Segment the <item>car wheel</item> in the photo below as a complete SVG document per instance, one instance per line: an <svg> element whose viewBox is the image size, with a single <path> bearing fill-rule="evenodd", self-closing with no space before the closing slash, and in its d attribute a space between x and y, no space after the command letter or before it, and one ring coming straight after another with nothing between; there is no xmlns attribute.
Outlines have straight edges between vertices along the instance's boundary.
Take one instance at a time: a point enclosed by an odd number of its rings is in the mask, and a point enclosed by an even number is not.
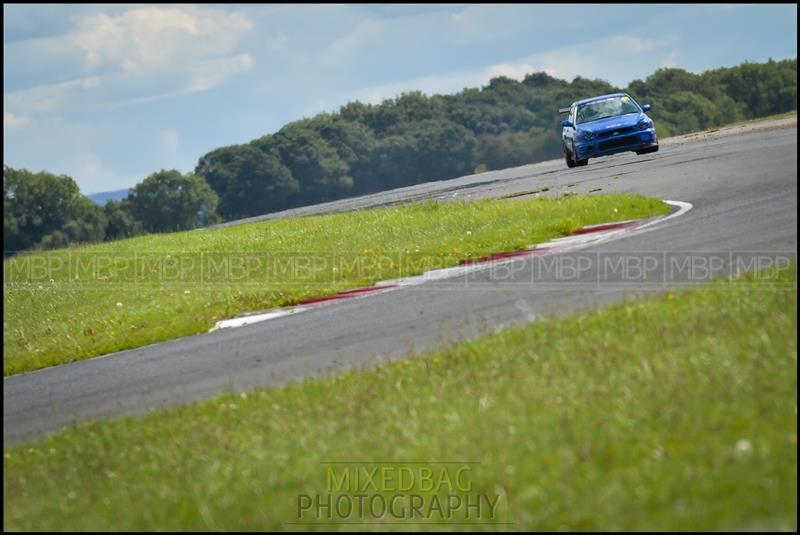
<svg viewBox="0 0 800 535"><path fill-rule="evenodd" d="M570 154L565 145L562 144L562 148L563 148L566 165L570 168L575 168L576 164L570 156Z"/></svg>
<svg viewBox="0 0 800 535"><path fill-rule="evenodd" d="M572 145L573 150L573 154L574 158L572 167L579 166L586 166L588 163L588 158L582 160L577 158L577 150L574 145L574 141Z"/></svg>

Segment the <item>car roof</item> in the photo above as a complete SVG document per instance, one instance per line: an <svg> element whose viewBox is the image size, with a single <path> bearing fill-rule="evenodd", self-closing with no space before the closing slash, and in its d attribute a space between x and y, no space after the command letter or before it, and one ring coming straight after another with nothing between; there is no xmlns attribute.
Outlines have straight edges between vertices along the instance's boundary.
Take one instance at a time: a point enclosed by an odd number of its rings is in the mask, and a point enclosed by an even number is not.
<svg viewBox="0 0 800 535"><path fill-rule="evenodd" d="M598 96L585 99L573 102L572 106L573 105L583 104L589 102L598 101L614 97L621 96L630 96L626 93L618 92L620 93L615 93Z"/></svg>

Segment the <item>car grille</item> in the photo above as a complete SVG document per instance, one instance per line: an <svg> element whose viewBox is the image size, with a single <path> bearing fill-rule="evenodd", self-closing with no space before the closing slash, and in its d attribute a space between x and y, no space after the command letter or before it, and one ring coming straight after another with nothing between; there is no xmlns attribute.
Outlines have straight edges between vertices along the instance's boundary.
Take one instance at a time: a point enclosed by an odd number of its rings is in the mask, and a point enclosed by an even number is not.
<svg viewBox="0 0 800 535"><path fill-rule="evenodd" d="M616 148L631 145L635 145L639 143L639 139L637 135L633 135L602 142L599 143L599 149L604 150Z"/></svg>
<svg viewBox="0 0 800 535"><path fill-rule="evenodd" d="M599 133L597 137L600 139L610 137L614 135L618 135L625 134L635 131L635 127L624 127L626 128L610 129Z"/></svg>

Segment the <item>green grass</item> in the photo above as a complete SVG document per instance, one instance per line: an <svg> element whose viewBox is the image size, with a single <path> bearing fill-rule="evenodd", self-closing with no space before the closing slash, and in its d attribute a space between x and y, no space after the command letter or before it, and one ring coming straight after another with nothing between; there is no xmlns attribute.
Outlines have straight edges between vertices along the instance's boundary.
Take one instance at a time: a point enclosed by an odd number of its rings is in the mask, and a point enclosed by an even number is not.
<svg viewBox="0 0 800 535"><path fill-rule="evenodd" d="M772 120L788 118L793 117L797 115L797 110L787 112L758 118L734 123L728 125L724 125L725 127L732 126L736 126Z"/></svg>
<svg viewBox="0 0 800 535"><path fill-rule="evenodd" d="M24 255L4 262L4 376L28 371L207 331L218 320L249 312L294 304L301 300L455 264L464 259L500 251L515 250L565 234L588 224L665 214L669 207L660 201L629 195L599 195L559 200L546 199L517 202L493 200L464 203L436 203L255 223L228 228L146 236L104 244Z"/></svg>
<svg viewBox="0 0 800 535"><path fill-rule="evenodd" d="M710 126L705 128L679 133L673 132L669 125L657 121L656 127L659 137L664 141L673 137L691 137L696 134L700 134L705 132L710 133L739 126L764 122L778 119L782 119L797 116L797 110L740 121L724 123L716 126Z"/></svg>
<svg viewBox="0 0 800 535"><path fill-rule="evenodd" d="M728 128L745 125L793 117L797 116L797 110L793 111L756 118L724 124L719 126L704 130L696 131L699 132L705 132L703 131L713 132Z"/></svg>
<svg viewBox="0 0 800 535"><path fill-rule="evenodd" d="M34 443L4 450L4 526L5 530L194 529L255 530L296 528L298 494L326 493L326 460L438 461L473 461L472 491L501 496L499 521L510 525L471 527L540 530L795 530L797 526L797 367L796 266L771 279L748 277L618 305L592 313L519 327L421 357L269 390L258 390L135 418L83 425ZM303 527L376 529L376 525ZM385 525L392 528L425 529L424 525Z"/></svg>

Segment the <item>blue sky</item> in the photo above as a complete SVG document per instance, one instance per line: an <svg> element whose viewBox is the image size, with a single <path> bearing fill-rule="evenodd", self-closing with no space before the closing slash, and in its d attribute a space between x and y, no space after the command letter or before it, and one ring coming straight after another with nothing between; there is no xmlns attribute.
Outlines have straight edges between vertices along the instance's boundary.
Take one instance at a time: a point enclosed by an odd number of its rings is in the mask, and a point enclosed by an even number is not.
<svg viewBox="0 0 800 535"><path fill-rule="evenodd" d="M458 92L461 88L484 86L492 76L504 75L520 79L528 72L543 71L570 81L575 75L604 79L620 86L668 65L695 72L752 61L797 57L797 4L781 5L427 5L170 5L3 5L4 164L71 175L85 194L128 187L163 167L191 171L200 156L215 148L247 141L279 129L285 123L323 111L334 111L351 99L374 103L417 88L429 94Z"/></svg>

